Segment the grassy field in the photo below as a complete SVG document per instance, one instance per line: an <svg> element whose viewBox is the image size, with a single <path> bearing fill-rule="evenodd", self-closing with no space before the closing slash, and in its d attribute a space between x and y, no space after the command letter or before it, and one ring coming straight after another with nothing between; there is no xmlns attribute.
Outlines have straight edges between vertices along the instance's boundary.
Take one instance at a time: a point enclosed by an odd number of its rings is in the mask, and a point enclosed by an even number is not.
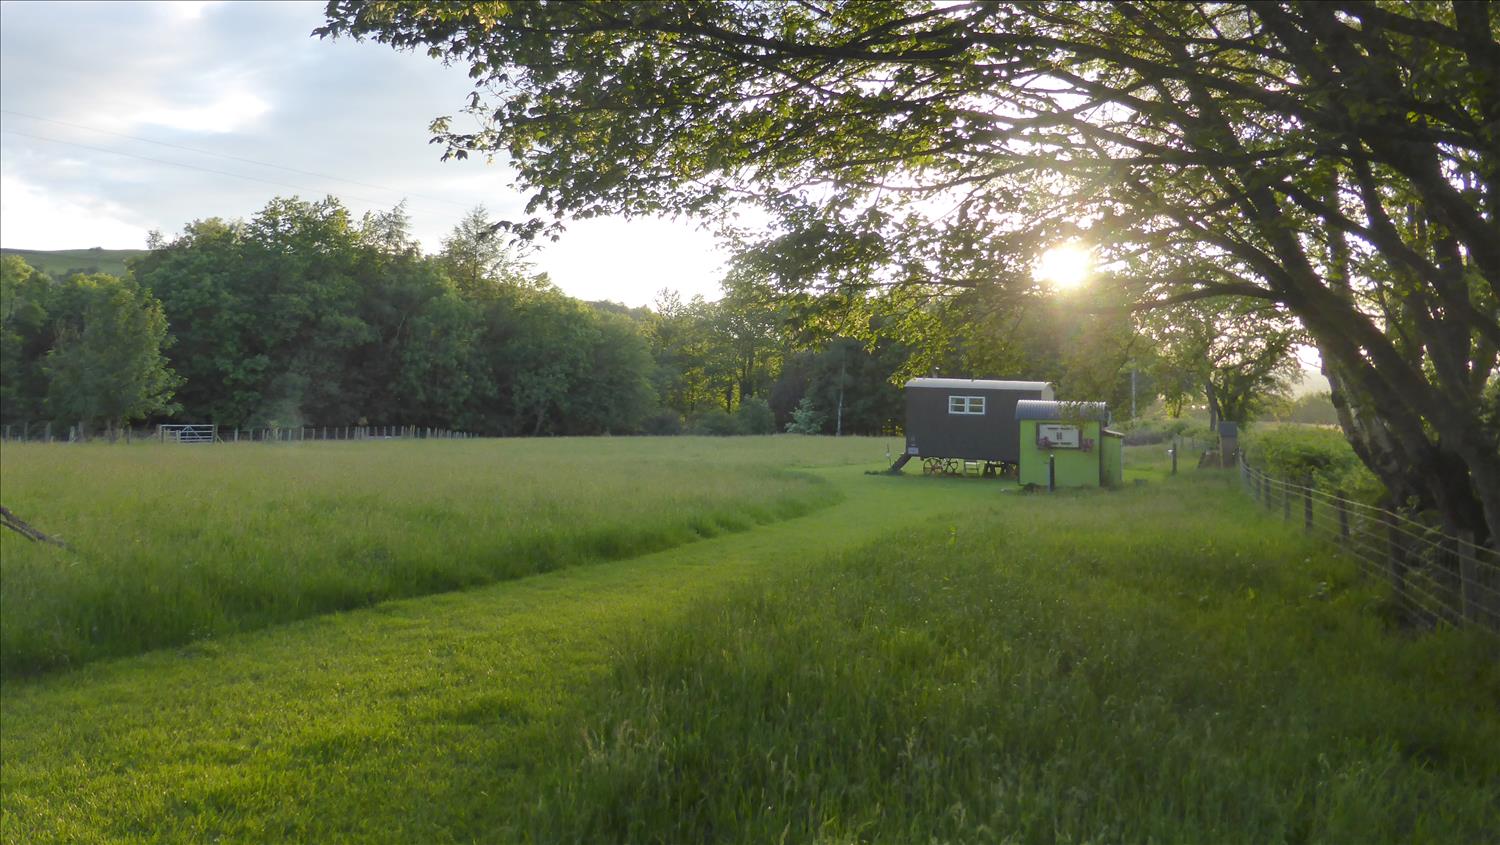
<svg viewBox="0 0 1500 845"><path fill-rule="evenodd" d="M621 648L611 673L576 710L577 723L543 767L544 793L521 833L534 841L1122 842L1481 842L1500 833L1500 678L1491 641L1452 632L1414 641L1385 630L1380 591L1354 581L1352 568L1251 514L1222 485L1184 479L1171 497L1158 490L1117 493L1105 504L1084 496L1016 501L861 550L696 608L675 624L653 629Z"/></svg>
<svg viewBox="0 0 1500 845"><path fill-rule="evenodd" d="M34 250L10 248L4 248L0 252L17 255L35 268L47 273L55 278L61 278L72 271L100 272L123 277L127 269L126 260L146 255L150 251L143 249L113 249Z"/></svg>
<svg viewBox="0 0 1500 845"><path fill-rule="evenodd" d="M5 684L0 699L0 838L7 842L182 841L549 841L906 842L1203 841L1488 842L1500 828L1500 672L1490 643L1448 630L1418 637L1387 628L1384 595L1353 578L1351 566L1262 515L1225 478L1188 472L1167 479L1154 452L1133 453L1128 474L1151 482L1121 491L1020 495L993 481L864 476L883 459L815 472L828 508L638 557L320 617ZM777 438L754 443L711 442L710 453L736 449L744 467L797 461L803 442ZM873 446L813 440L803 459L838 464ZM599 442L603 456L635 441Z"/></svg>
<svg viewBox="0 0 1500 845"><path fill-rule="evenodd" d="M430 594L592 561L628 557L802 513L832 502L838 492L792 467L806 462L881 461L886 443L876 440L830 441L784 436L770 450L765 439L630 439L263 444L212 447L7 444L0 452L6 506L43 530L66 539L73 551L37 545L7 531L0 538L0 669L9 677L213 637L397 597Z"/></svg>

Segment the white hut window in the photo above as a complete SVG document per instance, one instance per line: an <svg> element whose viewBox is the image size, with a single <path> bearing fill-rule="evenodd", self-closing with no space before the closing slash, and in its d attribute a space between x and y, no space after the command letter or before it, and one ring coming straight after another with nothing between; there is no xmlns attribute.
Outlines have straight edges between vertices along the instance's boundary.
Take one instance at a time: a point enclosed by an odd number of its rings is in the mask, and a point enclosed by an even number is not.
<svg viewBox="0 0 1500 845"><path fill-rule="evenodd" d="M949 397L949 414L966 414L981 415L985 414L985 396L960 396L954 395Z"/></svg>

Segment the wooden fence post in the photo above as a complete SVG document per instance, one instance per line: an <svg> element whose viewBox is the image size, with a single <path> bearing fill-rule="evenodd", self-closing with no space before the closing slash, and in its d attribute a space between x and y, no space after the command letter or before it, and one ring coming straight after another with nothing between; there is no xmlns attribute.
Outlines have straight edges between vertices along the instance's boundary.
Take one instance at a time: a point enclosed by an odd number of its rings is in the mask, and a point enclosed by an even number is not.
<svg viewBox="0 0 1500 845"><path fill-rule="evenodd" d="M1289 521L1291 509L1291 491L1289 482L1282 481L1282 494L1283 516L1284 521Z"/></svg>
<svg viewBox="0 0 1500 845"><path fill-rule="evenodd" d="M1350 531L1348 513L1345 503L1343 491L1340 489L1335 491L1335 497L1334 502L1338 517L1340 534L1341 539L1348 540L1350 536Z"/></svg>
<svg viewBox="0 0 1500 845"><path fill-rule="evenodd" d="M1311 482L1304 488L1303 492L1304 506L1304 528L1305 532L1310 532L1313 527L1313 504Z"/></svg>

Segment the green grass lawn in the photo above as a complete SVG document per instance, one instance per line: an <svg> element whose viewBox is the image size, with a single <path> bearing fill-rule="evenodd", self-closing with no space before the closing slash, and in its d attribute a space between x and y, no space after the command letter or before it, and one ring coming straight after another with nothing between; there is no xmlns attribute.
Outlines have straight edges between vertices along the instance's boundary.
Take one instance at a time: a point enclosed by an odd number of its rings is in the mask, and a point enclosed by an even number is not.
<svg viewBox="0 0 1500 845"><path fill-rule="evenodd" d="M7 842L176 841L875 841L1489 841L1500 828L1500 678L1491 643L1451 631L1419 636L1387 629L1381 592L1354 580L1352 567L1259 513L1225 478L1189 472L1168 479L1153 456L1139 454L1127 473L1154 480L1122 491L1022 495L993 480L866 477L884 459L815 472L836 503L794 518L649 554L310 619L4 684L0 702L0 838ZM777 438L741 447L751 467L800 444ZM852 460L856 446L818 439L804 456Z"/></svg>
<svg viewBox="0 0 1500 845"><path fill-rule="evenodd" d="M66 539L72 552L34 544L10 532L0 532L0 668L6 676L25 674L247 630L396 597L430 594L592 561L630 557L805 512L835 501L839 492L794 468L812 461L880 463L887 443L877 439L823 439L784 436L769 438L671 438L349 442L210 446L7 444L0 451L5 505L42 530Z"/></svg>

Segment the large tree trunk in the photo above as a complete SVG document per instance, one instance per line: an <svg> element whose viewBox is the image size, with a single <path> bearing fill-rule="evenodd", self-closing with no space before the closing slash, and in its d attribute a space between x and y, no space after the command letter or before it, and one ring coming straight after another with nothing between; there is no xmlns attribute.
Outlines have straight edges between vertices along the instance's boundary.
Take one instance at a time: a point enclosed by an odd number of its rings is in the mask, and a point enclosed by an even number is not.
<svg viewBox="0 0 1500 845"><path fill-rule="evenodd" d="M1484 433L1476 429L1465 436L1450 433L1461 426L1460 417L1433 391L1382 407L1372 396L1384 392L1372 369L1343 367L1328 344L1319 344L1340 425L1356 454L1387 488L1390 506L1431 508L1439 514L1447 531L1454 533L1471 532L1477 543L1496 545L1496 526L1500 526L1500 458L1482 454L1482 450L1445 448L1445 443L1484 442ZM1421 422L1424 417L1439 434L1435 442ZM1424 407L1421 419L1410 408L1414 405Z"/></svg>

